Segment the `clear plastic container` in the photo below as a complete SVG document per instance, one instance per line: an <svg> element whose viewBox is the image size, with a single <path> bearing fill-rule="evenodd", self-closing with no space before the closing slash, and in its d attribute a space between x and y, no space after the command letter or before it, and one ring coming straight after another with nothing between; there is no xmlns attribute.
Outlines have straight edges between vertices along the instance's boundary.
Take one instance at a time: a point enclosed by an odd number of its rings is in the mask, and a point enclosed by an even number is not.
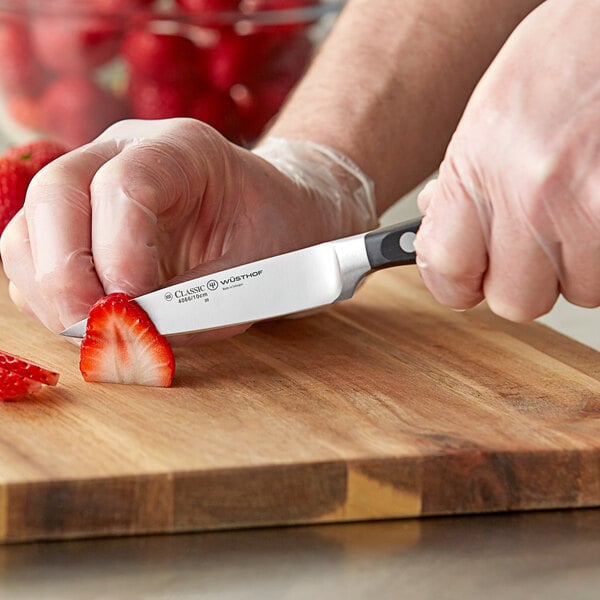
<svg viewBox="0 0 600 600"><path fill-rule="evenodd" d="M4 144L21 143L40 136L51 137L70 147L87 143L113 122L126 118L152 119L187 116L206 121L235 143L248 144L258 137L268 122L279 110L286 96L305 70L315 47L324 37L344 2L306 0L0 0L0 128Z"/></svg>

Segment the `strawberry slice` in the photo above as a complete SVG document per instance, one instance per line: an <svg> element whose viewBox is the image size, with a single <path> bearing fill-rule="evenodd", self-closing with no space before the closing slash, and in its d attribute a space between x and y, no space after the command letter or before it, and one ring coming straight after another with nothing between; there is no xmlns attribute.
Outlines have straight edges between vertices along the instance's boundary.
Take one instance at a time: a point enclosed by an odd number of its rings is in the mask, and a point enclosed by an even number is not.
<svg viewBox="0 0 600 600"><path fill-rule="evenodd" d="M46 368L21 357L4 352L0 350L0 368L10 371L24 378L30 379L45 385L56 386L59 379L59 374Z"/></svg>
<svg viewBox="0 0 600 600"><path fill-rule="evenodd" d="M17 400L29 395L39 392L43 385L38 381L23 376L18 373L6 368L0 366L0 401L6 401Z"/></svg>
<svg viewBox="0 0 600 600"><path fill-rule="evenodd" d="M160 334L146 313L134 300L124 293L113 293L101 299L91 308L88 318L85 336L81 344L80 367L84 380L91 382L119 383L166 387L171 385L175 367L175 359L171 348L165 337Z"/></svg>

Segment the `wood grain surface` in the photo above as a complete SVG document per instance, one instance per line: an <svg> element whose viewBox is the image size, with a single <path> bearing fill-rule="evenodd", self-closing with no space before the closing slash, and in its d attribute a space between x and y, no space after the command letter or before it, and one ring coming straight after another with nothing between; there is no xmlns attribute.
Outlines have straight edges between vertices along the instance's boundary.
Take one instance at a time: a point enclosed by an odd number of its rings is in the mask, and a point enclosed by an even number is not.
<svg viewBox="0 0 600 600"><path fill-rule="evenodd" d="M263 323L243 335L219 344L176 349L177 371L173 389L161 389L84 383L78 371L78 349L15 311L6 294L6 279L0 274L0 348L39 361L61 372L60 385L24 402L0 403L0 541L17 541L403 517L600 505L600 354L539 325L513 325L495 317L484 307L457 314L438 305L425 290L414 267L401 267L372 275L353 299L307 318Z"/></svg>

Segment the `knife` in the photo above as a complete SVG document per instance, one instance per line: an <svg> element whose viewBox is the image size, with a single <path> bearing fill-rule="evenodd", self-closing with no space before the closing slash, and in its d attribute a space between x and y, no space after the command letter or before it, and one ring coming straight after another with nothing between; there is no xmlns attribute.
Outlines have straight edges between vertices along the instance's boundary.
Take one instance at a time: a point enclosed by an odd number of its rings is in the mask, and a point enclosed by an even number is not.
<svg viewBox="0 0 600 600"><path fill-rule="evenodd" d="M351 298L361 280L369 273L378 269L416 263L416 258L413 243L421 222L421 218L414 220L347 237L249 263L180 283L138 297L134 299L149 316L161 334L172 335L213 329L293 314ZM61 332L63 336L84 338L87 320L84 319Z"/></svg>

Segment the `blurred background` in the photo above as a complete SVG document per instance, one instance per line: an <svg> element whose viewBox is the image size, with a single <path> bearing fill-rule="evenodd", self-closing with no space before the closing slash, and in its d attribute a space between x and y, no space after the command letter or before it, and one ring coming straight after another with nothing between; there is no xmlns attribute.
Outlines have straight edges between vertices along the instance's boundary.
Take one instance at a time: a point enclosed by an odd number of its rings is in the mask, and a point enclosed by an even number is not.
<svg viewBox="0 0 600 600"><path fill-rule="evenodd" d="M330 0L64 0L0 0L0 86L2 98L0 127L5 138L13 143L21 143L40 135L49 136L69 147L78 146L91 140L110 124L123 118L151 119L187 116L206 121L235 143L248 144L254 141L280 107L289 91L303 73L315 47L324 36L343 3Z"/></svg>

